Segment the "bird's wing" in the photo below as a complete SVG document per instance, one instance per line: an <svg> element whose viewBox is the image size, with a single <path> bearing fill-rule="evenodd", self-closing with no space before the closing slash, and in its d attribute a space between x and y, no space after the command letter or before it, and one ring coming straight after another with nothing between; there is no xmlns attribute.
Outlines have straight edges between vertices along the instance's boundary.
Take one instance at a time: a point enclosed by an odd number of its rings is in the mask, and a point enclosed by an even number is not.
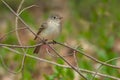
<svg viewBox="0 0 120 80"><path fill-rule="evenodd" d="M35 36L34 40L35 40L39 37L36 37L47 27L47 23L43 23L39 29L38 33L37 31L37 36Z"/></svg>

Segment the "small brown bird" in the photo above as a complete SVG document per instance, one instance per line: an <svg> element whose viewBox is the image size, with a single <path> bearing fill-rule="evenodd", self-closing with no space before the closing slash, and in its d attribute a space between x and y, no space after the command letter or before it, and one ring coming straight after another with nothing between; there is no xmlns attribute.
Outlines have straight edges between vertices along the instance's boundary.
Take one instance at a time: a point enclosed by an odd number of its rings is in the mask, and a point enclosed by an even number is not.
<svg viewBox="0 0 120 80"><path fill-rule="evenodd" d="M62 28L61 25L61 21L62 17L56 14L51 16L47 19L47 21L43 23L39 29L38 33L36 34L43 40L53 40L57 37L58 37L61 32ZM41 46L37 46L34 51L33 53L36 53L36 55L39 51ZM39 38L38 43L41 43L41 41ZM35 41L38 37L37 36L34 38Z"/></svg>

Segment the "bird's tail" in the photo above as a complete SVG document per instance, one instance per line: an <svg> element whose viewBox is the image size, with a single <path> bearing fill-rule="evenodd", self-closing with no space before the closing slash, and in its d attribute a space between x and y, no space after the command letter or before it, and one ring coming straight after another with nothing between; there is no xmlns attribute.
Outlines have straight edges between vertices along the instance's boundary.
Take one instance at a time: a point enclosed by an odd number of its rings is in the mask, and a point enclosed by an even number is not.
<svg viewBox="0 0 120 80"><path fill-rule="evenodd" d="M38 54L41 47L41 45L36 47L35 48L33 52L34 54Z"/></svg>

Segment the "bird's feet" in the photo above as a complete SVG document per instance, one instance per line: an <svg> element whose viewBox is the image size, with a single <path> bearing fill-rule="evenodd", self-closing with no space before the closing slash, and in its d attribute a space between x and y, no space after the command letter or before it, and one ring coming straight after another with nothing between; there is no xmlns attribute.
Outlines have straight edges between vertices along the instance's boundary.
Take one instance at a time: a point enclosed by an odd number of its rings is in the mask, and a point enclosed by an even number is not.
<svg viewBox="0 0 120 80"><path fill-rule="evenodd" d="M42 39L43 44L47 44L45 43L49 40L47 39Z"/></svg>
<svg viewBox="0 0 120 80"><path fill-rule="evenodd" d="M54 39L52 43L55 44L57 43Z"/></svg>

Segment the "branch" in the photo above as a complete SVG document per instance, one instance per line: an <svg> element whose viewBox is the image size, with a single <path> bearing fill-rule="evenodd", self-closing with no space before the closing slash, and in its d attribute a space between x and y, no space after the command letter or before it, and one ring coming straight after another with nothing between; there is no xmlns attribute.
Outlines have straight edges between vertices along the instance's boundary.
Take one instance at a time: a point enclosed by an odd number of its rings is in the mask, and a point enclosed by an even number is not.
<svg viewBox="0 0 120 80"><path fill-rule="evenodd" d="M91 78L91 80L95 80L94 79L100 69L102 68L103 64L101 64L96 70L94 76L93 74L93 78ZM120 57L115 57L117 58L113 58L109 60L105 61L105 63L106 63L116 60L120 59Z"/></svg>
<svg viewBox="0 0 120 80"><path fill-rule="evenodd" d="M20 28L13 30L10 31L6 33L2 36L0 37L0 41L5 38L5 37L11 33L15 32L17 30L22 30L27 29L25 26L24 28Z"/></svg>
<svg viewBox="0 0 120 80"><path fill-rule="evenodd" d="M104 65L107 66L118 69L120 69L120 67L119 66L115 66L110 64L108 64L97 59L87 54L82 51L75 49L69 46L56 41L55 42L55 43L65 47L73 50L74 51L75 51L82 54L83 55L87 57L96 62Z"/></svg>
<svg viewBox="0 0 120 80"><path fill-rule="evenodd" d="M37 5L32 5L30 6L29 6L21 10L18 15L19 15L26 10L33 7L40 7Z"/></svg>
<svg viewBox="0 0 120 80"><path fill-rule="evenodd" d="M27 46L15 45L4 44L0 44L0 46L4 46L14 48L32 48L36 47L40 45L42 45L42 43L40 43L35 45L29 46Z"/></svg>
<svg viewBox="0 0 120 80"><path fill-rule="evenodd" d="M100 63L100 64L104 65L118 69L120 69L120 67L109 64L107 64L104 62L100 61L97 59L91 56L86 54L82 51L80 51L78 50L63 44L58 42L55 42L58 44L73 50L74 51L78 52L91 59L96 62ZM28 27L30 26L26 24L21 18L18 14L16 14L14 10L3 0L1 0L12 12L23 24L27 27L29 31L33 33L33 35L38 37L38 38L40 37L35 34L37 33L34 33L30 27ZM79 71L78 71L76 67L73 66L69 63L67 64L71 67L73 68L71 69L73 69L77 72L82 76ZM62 59L67 63L67 61L65 61L65 59L54 50L55 49L51 47L54 52ZM17 46L16 47L17 47L21 48L19 47L24 48L22 47L26 48L26 46ZM15 46L14 44L14 46L8 45L6 45L7 46L15 47ZM50 46L47 42L46 44L50 47ZM0 44L1 46L6 46L4 45L2 44ZM31 46L27 46L28 47L30 48ZM26 53L25 55L27 55ZM32 46L32 47L33 47L34 46Z"/></svg>
<svg viewBox="0 0 120 80"><path fill-rule="evenodd" d="M24 65L26 57L25 53L26 55L26 52L24 48L21 48L24 54L22 59L21 68L22 75L22 79L24 79L24 71L23 73L24 69ZM23 4L25 0L21 0L21 2L19 6L18 5L17 13L15 13L19 15L19 13ZM17 30L16 31L16 35L19 43L22 47L22 42L20 38L18 30ZM18 17L16 15L15 21L15 25L16 29L19 29L18 28Z"/></svg>
<svg viewBox="0 0 120 80"><path fill-rule="evenodd" d="M55 62L50 61L45 59L40 58L29 54L26 54L26 56L36 60L48 63L54 65L65 68L71 69L71 67L69 66L59 64ZM104 74L98 73L97 74L98 76L105 77L115 80L120 80L120 78L119 78L112 76ZM3 48L7 49L17 54L22 55L24 55L22 53L13 49L6 47L3 46ZM95 74L96 72L84 69L80 68L78 69L82 72L88 73Z"/></svg>
<svg viewBox="0 0 120 80"><path fill-rule="evenodd" d="M4 0L0 0L7 6L5 7L9 8L12 13L17 17L18 17L18 18L29 30L29 31L33 33L33 35L38 37L40 37L35 34L37 33L34 33L30 27L28 27L30 26L23 21L25 20L21 20L23 19L18 15L20 14L16 14L16 12L7 4Z"/></svg>
<svg viewBox="0 0 120 80"><path fill-rule="evenodd" d="M63 60L75 71L83 78L86 80L89 80L76 68L78 67L75 67L71 64L63 57L60 55L59 54L54 48L49 45L48 45L56 54L57 55Z"/></svg>

